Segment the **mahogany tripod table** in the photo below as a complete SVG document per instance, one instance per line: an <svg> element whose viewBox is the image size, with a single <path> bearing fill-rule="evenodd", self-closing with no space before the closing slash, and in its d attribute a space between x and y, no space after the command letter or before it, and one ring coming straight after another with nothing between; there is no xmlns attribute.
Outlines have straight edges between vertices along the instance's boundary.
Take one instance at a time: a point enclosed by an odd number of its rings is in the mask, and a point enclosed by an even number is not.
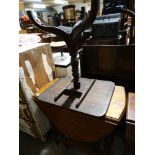
<svg viewBox="0 0 155 155"><path fill-rule="evenodd" d="M94 142L103 138L112 132L113 129L117 126L125 112L126 104L125 99L125 91L124 87L119 86L115 86L114 82L107 81L90 79L84 78L80 78L81 87L76 94L69 96L67 93L67 89L72 89L73 85L71 82L72 78L70 77L66 77L58 80L42 93L37 93L34 95L34 99L49 120L52 126L56 128L62 133L67 136L75 140L86 142ZM62 96L57 95L61 90L66 92L62 92ZM64 88L67 84L67 88L64 90Z"/></svg>
<svg viewBox="0 0 155 155"><path fill-rule="evenodd" d="M72 29L68 27L61 26L57 27L52 27L40 25L35 21L30 10L27 13L30 19L35 26L43 30L57 35L64 39L68 48L71 57L71 61L72 71L73 78L70 77L62 78L54 83L50 87L40 94L38 92L35 96L34 99L47 117L50 122L52 126L56 127L60 132L73 139L80 141L89 142L93 142L98 140L107 135L117 126L121 119L125 111L125 91L123 87L115 86L114 82L97 80L94 79L80 78L78 64L78 40L85 29L89 28L94 21L96 17L99 7L99 0L91 0L91 9L90 14L87 19L75 24ZM80 52L84 52L81 49Z"/></svg>

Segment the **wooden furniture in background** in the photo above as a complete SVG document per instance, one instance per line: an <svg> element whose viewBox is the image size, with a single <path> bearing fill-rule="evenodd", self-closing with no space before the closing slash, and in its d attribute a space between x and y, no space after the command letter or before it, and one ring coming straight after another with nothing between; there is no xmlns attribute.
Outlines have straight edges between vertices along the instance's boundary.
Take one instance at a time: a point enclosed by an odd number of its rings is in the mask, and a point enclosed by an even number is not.
<svg viewBox="0 0 155 155"><path fill-rule="evenodd" d="M50 47L51 46L53 52L63 52L63 49L66 49L67 47L66 43L63 41L55 41L57 42L53 41L50 43Z"/></svg>
<svg viewBox="0 0 155 155"><path fill-rule="evenodd" d="M54 34L52 33L46 33L48 34L44 34L43 37L43 42L46 43L50 43L54 41L55 42L61 40L63 40Z"/></svg>
<svg viewBox="0 0 155 155"><path fill-rule="evenodd" d="M65 5L67 6L63 6L64 16L65 25L69 26L73 26L76 22L76 18L75 5Z"/></svg>
<svg viewBox="0 0 155 155"><path fill-rule="evenodd" d="M111 38L113 37L109 38L88 38L85 42L86 45L120 45L122 42L122 36L120 35L117 37L115 37Z"/></svg>
<svg viewBox="0 0 155 155"><path fill-rule="evenodd" d="M126 117L126 125L125 140L125 155L135 154L135 94L130 92L128 94L127 108Z"/></svg>
<svg viewBox="0 0 155 155"><path fill-rule="evenodd" d="M25 46L20 46L19 49L19 87L20 85L19 94L19 118L20 116L19 122L20 130L21 130L35 137L45 140L47 133L50 128L50 125L47 119L32 98L33 94L46 88L52 84L53 84L55 77L55 68L51 49L49 44L37 43L39 44L33 44Z"/></svg>
<svg viewBox="0 0 155 155"><path fill-rule="evenodd" d="M60 41L54 42L54 41L50 43L51 48L54 53L53 54L54 61L56 69L56 77L70 76L69 75L71 76L71 65L70 63L71 59L69 53L63 53L66 51L67 47L66 43L64 41Z"/></svg>
<svg viewBox="0 0 155 155"><path fill-rule="evenodd" d="M26 16L22 16L19 20L20 24L22 29L25 30L29 33L38 33L39 31L39 29L33 25L27 16L25 15Z"/></svg>
<svg viewBox="0 0 155 155"><path fill-rule="evenodd" d="M84 46L83 47L83 51L80 56L81 64L81 76L84 77L91 78L95 78L105 80L110 80L114 82L118 85L123 85L128 90L130 90L134 92L135 84L135 46L133 45L127 45L129 46L123 45L86 45Z"/></svg>
<svg viewBox="0 0 155 155"><path fill-rule="evenodd" d="M83 38L87 37L86 41L82 41L89 45L125 45L134 44L135 42L135 13L130 10L122 10L122 12L117 14L111 14L98 17L97 20L101 22L97 23L99 22L96 22L96 24L91 31L91 29L86 30L83 34ZM102 23L103 20L100 19L106 19L110 18L113 19L117 19L118 17L120 18L121 16L121 25L123 25L119 28L117 33L116 34L116 30L111 31L111 27L115 27L115 23L109 27L109 29L106 28L106 24L105 26L101 26L104 22ZM104 32L110 32L109 34ZM106 35L103 34L105 33ZM105 36L108 35L110 36ZM94 34L93 32L94 30ZM106 30L108 31L105 31Z"/></svg>
<svg viewBox="0 0 155 155"><path fill-rule="evenodd" d="M53 57L55 66L56 77L60 78L61 77L67 76L71 76L72 72L71 72L70 57L69 53L63 53L63 55L59 52L55 53L53 53Z"/></svg>

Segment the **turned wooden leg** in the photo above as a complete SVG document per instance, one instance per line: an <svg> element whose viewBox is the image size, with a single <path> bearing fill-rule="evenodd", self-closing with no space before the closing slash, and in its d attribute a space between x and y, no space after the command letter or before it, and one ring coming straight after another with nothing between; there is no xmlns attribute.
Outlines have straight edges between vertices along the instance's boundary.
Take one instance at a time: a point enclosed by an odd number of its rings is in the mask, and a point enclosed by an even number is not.
<svg viewBox="0 0 155 155"><path fill-rule="evenodd" d="M71 59L72 73L73 79L74 89L79 89L80 87L79 75L79 71L78 64L79 64L77 56L75 56L73 57L72 55Z"/></svg>

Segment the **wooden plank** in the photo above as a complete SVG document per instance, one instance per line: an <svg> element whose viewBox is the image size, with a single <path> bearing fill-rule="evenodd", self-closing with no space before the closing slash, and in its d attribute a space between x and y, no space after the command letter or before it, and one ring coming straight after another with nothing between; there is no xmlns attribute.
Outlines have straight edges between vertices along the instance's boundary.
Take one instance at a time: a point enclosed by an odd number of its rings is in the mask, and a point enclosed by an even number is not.
<svg viewBox="0 0 155 155"><path fill-rule="evenodd" d="M94 82L92 93L94 95L90 95L85 105L84 101L87 97L85 98L79 108L76 108L74 103L67 107L65 107L60 103L56 102L53 104L53 92L56 93L66 86L66 82L71 88L70 82L73 78L63 78L56 82L49 88L37 97L36 98L37 103L48 119L49 119L50 123L62 133L73 139L80 141L87 142L94 142L103 138L111 133L118 124L125 113L126 103L125 95L125 91L124 87L114 85L115 87L110 103L108 110L105 116L99 117L95 117L101 115L102 115L104 110L103 107L104 100L103 96L109 96L109 99L105 98L106 101L110 100L110 94L108 90L112 90L113 82L101 81L96 80L96 85ZM82 84L81 86L85 87L84 82L88 84L90 79L80 80ZM94 96L98 98L99 95L99 100L94 100ZM92 99L95 102L90 103ZM85 113L81 111L86 109ZM63 98L64 99L64 95L59 101ZM88 94L91 92L91 88Z"/></svg>
<svg viewBox="0 0 155 155"><path fill-rule="evenodd" d="M135 122L135 94L130 92L128 94L128 100L127 109L126 120L128 121Z"/></svg>
<svg viewBox="0 0 155 155"><path fill-rule="evenodd" d="M69 96L65 95L64 94L56 104L60 106L74 110L79 112L83 112L81 111L81 107L80 105L77 109L77 103L78 105L81 101L82 103L80 104L83 104L82 100L84 96L85 97L87 91L90 87L94 81L94 79L90 79L80 78L81 85L80 89L78 89L77 93L81 94L82 95L78 98L73 98ZM73 83L70 83L72 84L68 86L69 91L70 90L73 89L74 85L73 87Z"/></svg>
<svg viewBox="0 0 155 155"><path fill-rule="evenodd" d="M98 79L105 80L113 81L115 84L123 86L129 91L134 91L135 79L135 46L133 45L125 46L127 45L86 45L84 47L82 55L80 56L81 68L81 76L87 78L94 78Z"/></svg>
<svg viewBox="0 0 155 155"><path fill-rule="evenodd" d="M74 98L63 94L56 102L54 100L55 96L61 92L64 88L67 84L68 85L67 89L72 89L73 87L73 83L69 83L71 82L71 78L62 78L62 79L58 81L48 89L45 91L40 95L36 98L40 101L42 101L53 105L58 106L79 112L97 117L101 117L104 116L107 111L113 92L115 85L113 82L106 81L96 80L89 92L87 92L90 87L94 81L93 79L80 78L81 86L80 90L79 88L78 91L78 92L82 94L79 98ZM77 103L78 103L81 102L80 106L77 109ZM84 95L87 93L88 93L86 96Z"/></svg>
<svg viewBox="0 0 155 155"><path fill-rule="evenodd" d="M63 77L65 78L61 78L52 85L52 86L47 89L37 97L38 100L47 102L47 103L51 104L55 103L54 100L54 99L59 93L60 92L64 89L65 86L71 83L72 79L71 77Z"/></svg>
<svg viewBox="0 0 155 155"><path fill-rule="evenodd" d="M57 78L53 80L46 84L37 91L33 96L33 97L37 97L38 96L42 93L52 85L57 81L60 79Z"/></svg>
<svg viewBox="0 0 155 155"><path fill-rule="evenodd" d="M89 92L87 96L86 96L79 109L82 112L87 114L92 115L96 117L101 117L105 115L109 106L111 98L113 94L113 92L115 85L113 82L107 81L96 80L92 88Z"/></svg>
<svg viewBox="0 0 155 155"><path fill-rule="evenodd" d="M71 83L72 79L71 77L64 77L66 78L62 78L58 81L51 87L43 93L38 97L39 100L47 102L51 104L53 104L59 106L65 107L71 109L76 109L74 110L78 109L76 107L76 103L80 101L78 100L80 99L84 96L82 95L81 95L79 99L69 97L70 96L64 95L62 95L55 103L54 99L58 94L64 90L64 88L71 89L73 88L73 83ZM80 92L78 93L84 94L85 94L85 93L94 80L90 79L84 79L82 78L80 79L81 83L81 87L82 88L78 89L77 93ZM52 95L49 95L50 94Z"/></svg>
<svg viewBox="0 0 155 155"><path fill-rule="evenodd" d="M120 86L115 86L115 88L110 104L108 110L106 114L106 118L111 118L109 119L114 120L118 122L122 117L125 111L126 105L126 96L124 87Z"/></svg>

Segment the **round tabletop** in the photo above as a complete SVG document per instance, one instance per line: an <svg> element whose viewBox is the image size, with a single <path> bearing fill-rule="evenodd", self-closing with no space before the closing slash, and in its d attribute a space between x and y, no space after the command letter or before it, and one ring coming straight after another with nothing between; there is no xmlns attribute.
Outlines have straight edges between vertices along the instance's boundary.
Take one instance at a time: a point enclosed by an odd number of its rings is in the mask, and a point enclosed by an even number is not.
<svg viewBox="0 0 155 155"><path fill-rule="evenodd" d="M66 43L64 41L60 41L54 42L53 40L50 44L50 46L54 48L58 48L62 47L63 48L67 47Z"/></svg>

